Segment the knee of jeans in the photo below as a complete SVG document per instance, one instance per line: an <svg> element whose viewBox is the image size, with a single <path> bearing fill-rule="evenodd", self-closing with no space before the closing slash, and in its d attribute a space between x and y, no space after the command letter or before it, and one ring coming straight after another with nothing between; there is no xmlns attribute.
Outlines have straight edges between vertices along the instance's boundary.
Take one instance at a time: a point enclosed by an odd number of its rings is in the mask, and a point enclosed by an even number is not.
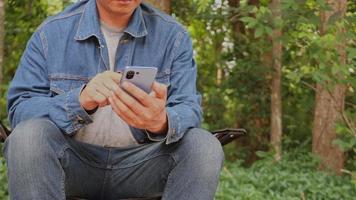
<svg viewBox="0 0 356 200"><path fill-rule="evenodd" d="M222 167L224 159L224 153L221 144L216 137L215 137L209 132L202 129L195 128L188 131L182 140L184 150L184 154L188 157L190 161L197 161L197 165L204 165L202 167L212 167L214 166L220 168Z"/></svg>
<svg viewBox="0 0 356 200"><path fill-rule="evenodd" d="M13 154L17 154L25 156L32 155L39 155L45 148L49 147L50 141L58 139L59 134L63 134L59 130L49 119L32 119L19 123L12 132L10 136L6 140L4 146L4 151L5 157L10 150Z"/></svg>

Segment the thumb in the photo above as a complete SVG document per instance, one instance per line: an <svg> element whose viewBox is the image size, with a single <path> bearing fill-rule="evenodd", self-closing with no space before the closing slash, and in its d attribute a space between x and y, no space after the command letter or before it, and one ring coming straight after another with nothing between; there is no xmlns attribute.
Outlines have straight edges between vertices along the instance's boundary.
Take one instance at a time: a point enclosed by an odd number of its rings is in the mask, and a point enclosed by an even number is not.
<svg viewBox="0 0 356 200"><path fill-rule="evenodd" d="M157 98L157 95L155 91L151 91L149 95L150 96Z"/></svg>
<svg viewBox="0 0 356 200"><path fill-rule="evenodd" d="M153 93L154 91L156 95L156 97L164 99L168 98L167 97L167 86L163 84L159 83L155 81L152 86Z"/></svg>
<svg viewBox="0 0 356 200"><path fill-rule="evenodd" d="M121 83L120 82L122 75L121 73L117 72L111 72L109 75L112 80L117 83Z"/></svg>

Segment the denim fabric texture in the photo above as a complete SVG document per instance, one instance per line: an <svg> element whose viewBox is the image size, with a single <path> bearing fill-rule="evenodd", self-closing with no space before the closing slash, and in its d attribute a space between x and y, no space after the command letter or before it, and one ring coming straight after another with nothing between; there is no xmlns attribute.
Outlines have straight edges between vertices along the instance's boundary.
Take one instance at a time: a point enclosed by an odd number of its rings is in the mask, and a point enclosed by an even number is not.
<svg viewBox="0 0 356 200"><path fill-rule="evenodd" d="M188 131L180 141L168 145L163 142L155 142L120 148L108 148L80 142L67 135L63 134L53 122L47 119L38 118L21 122L7 139L4 146L4 154L7 161L8 171L10 199L15 200L61 200L68 199L109 200L149 197L160 197L164 200L212 200L216 191L224 157L220 142L209 132L195 128Z"/></svg>
<svg viewBox="0 0 356 200"><path fill-rule="evenodd" d="M202 114L200 104L201 98L196 89L196 78L197 70L193 57L192 43L187 31L172 18L145 4L141 4L135 11L119 43L116 61L115 72L122 72L126 66L138 66L157 67L158 71L156 80L168 86L167 112L169 129L164 138L153 135L143 130L130 127L138 145L119 148L102 147L77 141L72 137L79 130L92 122L92 118L80 105L79 96L82 89L96 74L109 70L109 62L107 46L100 29L100 24L95 0L80 0L61 13L48 19L38 28L29 41L15 76L9 88L8 99L9 119L14 130L6 140L3 149L8 169L9 192L11 200L62 200L74 198L92 200L111 200L146 197L160 197L164 200L208 200L214 198L224 158L224 154L220 143L212 134L199 128Z"/></svg>
<svg viewBox="0 0 356 200"><path fill-rule="evenodd" d="M46 20L32 36L21 59L18 69L8 91L8 110L10 122L13 128L22 121L37 118L46 118L50 120L65 134L72 135L84 126L92 122L92 118L81 106L79 102L79 95L85 84L98 73L109 70L109 62L107 45L100 29L100 23L95 0L82 0L74 4L61 13ZM116 60L115 72L123 72L125 66L140 66L157 67L158 71L156 80L168 86L167 110L169 129L165 143L169 144L180 140L188 129L200 126L202 113L200 105L201 97L196 90L196 77L197 69L193 57L192 42L186 30L171 17L160 12L148 5L142 3L135 11L129 24L120 40ZM162 137L148 133L144 130L129 127L138 143L144 143L148 141L162 141Z"/></svg>

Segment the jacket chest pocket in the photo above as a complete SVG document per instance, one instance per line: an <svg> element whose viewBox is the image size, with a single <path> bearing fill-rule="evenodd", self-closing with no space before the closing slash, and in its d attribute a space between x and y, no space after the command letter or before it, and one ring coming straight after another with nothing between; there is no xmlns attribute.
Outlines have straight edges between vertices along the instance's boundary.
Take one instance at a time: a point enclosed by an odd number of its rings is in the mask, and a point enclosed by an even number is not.
<svg viewBox="0 0 356 200"><path fill-rule="evenodd" d="M59 77L50 77L50 90L56 94L60 94L68 92L74 89L82 87L83 85L88 83L89 82L89 78L77 78Z"/></svg>

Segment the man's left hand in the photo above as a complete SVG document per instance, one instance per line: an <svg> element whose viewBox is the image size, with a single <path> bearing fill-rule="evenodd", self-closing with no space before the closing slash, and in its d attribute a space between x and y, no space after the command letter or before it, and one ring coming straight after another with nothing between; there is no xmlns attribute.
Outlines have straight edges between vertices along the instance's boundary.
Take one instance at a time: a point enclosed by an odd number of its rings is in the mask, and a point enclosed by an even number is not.
<svg viewBox="0 0 356 200"><path fill-rule="evenodd" d="M115 90L109 98L109 101L115 113L121 117L125 122L132 126L136 128L145 129L150 132L154 134L166 134L168 129L168 122L166 110L167 92L167 86L154 81L152 88L152 92L148 94L133 84L128 82L123 82L119 88Z"/></svg>

